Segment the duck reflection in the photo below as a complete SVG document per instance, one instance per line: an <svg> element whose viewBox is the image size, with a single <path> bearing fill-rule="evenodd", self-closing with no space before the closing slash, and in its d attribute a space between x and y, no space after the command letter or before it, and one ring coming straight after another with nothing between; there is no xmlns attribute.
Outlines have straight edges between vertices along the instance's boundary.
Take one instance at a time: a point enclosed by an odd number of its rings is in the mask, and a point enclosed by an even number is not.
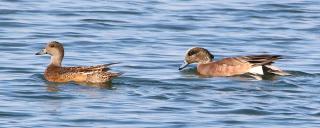
<svg viewBox="0 0 320 128"><path fill-rule="evenodd" d="M111 89L113 88L112 83L113 82L99 83L83 83L75 82L77 83L72 83L74 84L81 85L79 86L84 86L93 87L101 89ZM45 82L45 86L47 87L47 91L50 92L57 92L61 91L60 87L66 85L70 84L70 82L66 83L61 83L49 82Z"/></svg>

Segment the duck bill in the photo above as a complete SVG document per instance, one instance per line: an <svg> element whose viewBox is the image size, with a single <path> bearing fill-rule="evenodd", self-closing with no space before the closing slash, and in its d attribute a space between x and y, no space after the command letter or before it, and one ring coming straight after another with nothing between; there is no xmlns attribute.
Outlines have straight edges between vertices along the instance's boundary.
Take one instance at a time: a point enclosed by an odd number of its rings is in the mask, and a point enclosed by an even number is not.
<svg viewBox="0 0 320 128"><path fill-rule="evenodd" d="M185 64L182 64L179 68L179 70L181 70L188 66L190 64L186 62L183 63Z"/></svg>
<svg viewBox="0 0 320 128"><path fill-rule="evenodd" d="M42 50L34 54L37 55L42 55L47 54L46 49L42 49Z"/></svg>

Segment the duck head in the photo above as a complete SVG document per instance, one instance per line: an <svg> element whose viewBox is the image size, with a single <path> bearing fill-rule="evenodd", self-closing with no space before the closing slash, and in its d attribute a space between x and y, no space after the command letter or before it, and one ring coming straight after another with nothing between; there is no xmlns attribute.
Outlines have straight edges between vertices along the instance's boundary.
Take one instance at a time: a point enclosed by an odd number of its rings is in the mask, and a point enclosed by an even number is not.
<svg viewBox="0 0 320 128"><path fill-rule="evenodd" d="M50 65L61 66L61 63L63 59L64 55L64 49L62 44L56 41L52 41L48 43L45 48L44 48L40 51L35 54L36 55L40 55L49 54L51 57L51 61Z"/></svg>
<svg viewBox="0 0 320 128"><path fill-rule="evenodd" d="M179 70L181 70L188 66L190 64L195 63L199 63L203 64L211 62L214 57L207 49L199 47L194 47L190 49L186 52L186 53L184 61L184 65L183 63L179 68Z"/></svg>

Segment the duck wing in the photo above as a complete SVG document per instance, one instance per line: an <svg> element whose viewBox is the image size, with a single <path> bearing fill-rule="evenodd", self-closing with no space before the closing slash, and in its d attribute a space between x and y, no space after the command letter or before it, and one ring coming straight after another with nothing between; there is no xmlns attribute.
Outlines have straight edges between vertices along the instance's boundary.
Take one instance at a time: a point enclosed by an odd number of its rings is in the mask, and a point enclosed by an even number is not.
<svg viewBox="0 0 320 128"><path fill-rule="evenodd" d="M246 56L238 57L238 58L248 62L252 64L254 66L252 67L257 67L262 66L263 73L269 73L282 76L291 75L291 74L284 71L277 67L272 65L275 61L281 59L281 56L279 55L249 55L251 56Z"/></svg>
<svg viewBox="0 0 320 128"><path fill-rule="evenodd" d="M87 72L98 71L102 71L106 72L110 70L110 68L108 66L116 64L119 64L117 63L108 63L110 64L106 64L91 66L86 66L70 67L63 67L66 72Z"/></svg>
<svg viewBox="0 0 320 128"><path fill-rule="evenodd" d="M244 56L228 58L225 58L221 60L214 62L217 71L214 72L218 73L217 72L219 73L219 71L228 74L228 72L230 72L229 74L240 74L248 72L249 73L258 74L262 75L265 73L270 73L278 75L289 75L291 74L287 73L276 67L271 65L275 61L282 58L281 57L280 55L251 55L249 56Z"/></svg>
<svg viewBox="0 0 320 128"><path fill-rule="evenodd" d="M86 82L95 83L101 83L109 81L118 76L122 75L122 73L120 73L108 72L109 68L107 67L109 66L117 63L112 63L110 64L98 65L94 66L80 67L60 67L59 72L59 76L61 79L65 79L67 81Z"/></svg>
<svg viewBox="0 0 320 128"><path fill-rule="evenodd" d="M281 57L280 55L251 55L249 56L245 56L237 57L237 58L250 63L254 65L253 66L271 65L275 61L282 58Z"/></svg>

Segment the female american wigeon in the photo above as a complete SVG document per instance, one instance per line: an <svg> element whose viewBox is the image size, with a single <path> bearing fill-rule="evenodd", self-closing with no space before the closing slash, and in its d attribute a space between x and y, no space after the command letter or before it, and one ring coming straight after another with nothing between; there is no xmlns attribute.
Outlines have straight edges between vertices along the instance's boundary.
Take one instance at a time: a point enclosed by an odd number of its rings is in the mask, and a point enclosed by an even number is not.
<svg viewBox="0 0 320 128"><path fill-rule="evenodd" d="M181 70L189 65L189 64L194 63L198 63L197 68L198 73L202 75L211 76L231 76L244 74L249 73L249 74L262 75L266 74L285 75L289 75L288 73L284 72L278 68L274 66L270 65L276 60L280 59L280 55L260 55L242 56L238 57L226 58L217 61L213 61L214 56L210 53L207 49L198 47L194 47L194 48L189 49L186 54L184 64L180 66L179 70Z"/></svg>
<svg viewBox="0 0 320 128"><path fill-rule="evenodd" d="M46 47L36 54L36 55L40 55L47 54L51 55L51 61L44 73L45 78L49 81L52 82L67 82L72 81L76 82L97 83L104 83L110 81L114 78L119 76L120 74L121 73L116 73L108 72L109 68L106 66L113 65L111 64L99 65L95 66L81 67L62 67L62 65L61 65L64 55L64 49L62 44L56 41L52 41L47 44Z"/></svg>

